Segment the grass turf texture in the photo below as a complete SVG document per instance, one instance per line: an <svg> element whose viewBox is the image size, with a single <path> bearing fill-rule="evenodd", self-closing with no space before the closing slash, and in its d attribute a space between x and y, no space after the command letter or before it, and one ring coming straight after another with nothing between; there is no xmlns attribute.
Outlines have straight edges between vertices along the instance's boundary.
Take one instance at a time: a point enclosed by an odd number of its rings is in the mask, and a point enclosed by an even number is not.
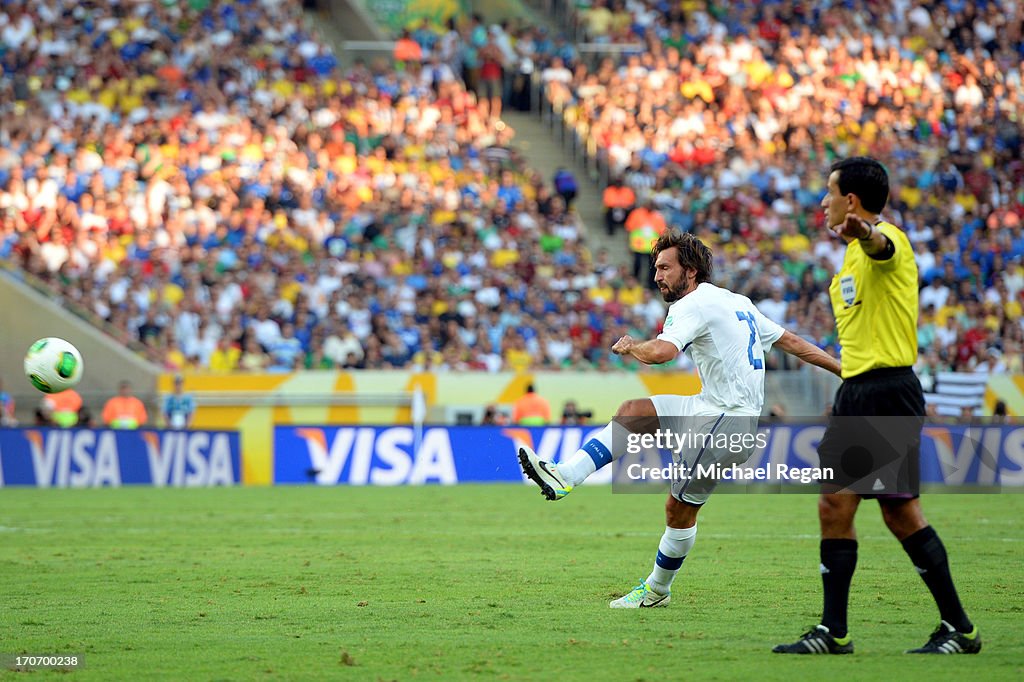
<svg viewBox="0 0 1024 682"><path fill-rule="evenodd" d="M85 654L86 667L71 674L75 680L148 678L181 679L458 679L482 675L506 679L667 679L685 673L686 679L922 678L1019 679L1024 675L1024 587L1024 495L930 495L924 510L947 544L961 595L985 638L981 656L911 657L901 651L922 644L939 619L929 595L898 544L886 534L875 503L864 502L859 516L860 562L853 586L850 623L858 653L844 657L783 657L769 653L773 644L794 639L820 615L816 498L808 495L717 495L702 513L697 544L676 581L672 605L665 609L611 610L606 606L648 574L664 524L659 496L611 494L608 488L584 488L558 504L545 503L531 486L463 486L452 488L345 488L0 490L0 653ZM33 679L63 676L53 671L33 674Z"/></svg>

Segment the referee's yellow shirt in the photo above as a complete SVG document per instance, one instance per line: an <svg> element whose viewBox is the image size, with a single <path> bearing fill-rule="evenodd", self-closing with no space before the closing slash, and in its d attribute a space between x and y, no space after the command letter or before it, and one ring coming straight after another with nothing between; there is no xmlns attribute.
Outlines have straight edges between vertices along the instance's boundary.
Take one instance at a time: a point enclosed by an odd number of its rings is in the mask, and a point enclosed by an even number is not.
<svg viewBox="0 0 1024 682"><path fill-rule="evenodd" d="M841 348L842 377L846 379L879 368L912 366L917 359L918 271L910 243L903 231L891 223L880 221L875 225L894 245L895 253L889 260L871 259L856 240L848 244L842 268L832 281L829 290Z"/></svg>

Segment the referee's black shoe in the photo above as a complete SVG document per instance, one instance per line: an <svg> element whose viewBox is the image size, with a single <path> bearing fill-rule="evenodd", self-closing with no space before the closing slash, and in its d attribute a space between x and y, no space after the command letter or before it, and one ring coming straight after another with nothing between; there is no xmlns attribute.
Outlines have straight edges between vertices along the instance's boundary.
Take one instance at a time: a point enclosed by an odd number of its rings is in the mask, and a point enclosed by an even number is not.
<svg viewBox="0 0 1024 682"><path fill-rule="evenodd" d="M959 632L949 623L943 620L930 637L927 643L920 647L906 652L912 654L978 654L983 646L976 626L968 633Z"/></svg>
<svg viewBox="0 0 1024 682"><path fill-rule="evenodd" d="M773 649L773 653L790 654L851 654L855 651L850 634L843 638L835 638L825 626L819 624L809 631L803 634L800 639L793 643L776 645Z"/></svg>

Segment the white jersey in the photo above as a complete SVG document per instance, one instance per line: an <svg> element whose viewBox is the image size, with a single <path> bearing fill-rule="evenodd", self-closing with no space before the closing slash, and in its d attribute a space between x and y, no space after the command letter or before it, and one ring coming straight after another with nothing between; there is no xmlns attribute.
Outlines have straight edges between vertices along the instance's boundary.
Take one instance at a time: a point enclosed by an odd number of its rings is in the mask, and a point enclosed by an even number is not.
<svg viewBox="0 0 1024 682"><path fill-rule="evenodd" d="M713 410L730 414L757 416L761 414L764 401L764 355L785 332L783 328L763 315L748 298L708 283L701 283L695 290L672 304L669 308L663 331L657 338L671 343L689 356L696 366L702 383L701 399Z"/></svg>

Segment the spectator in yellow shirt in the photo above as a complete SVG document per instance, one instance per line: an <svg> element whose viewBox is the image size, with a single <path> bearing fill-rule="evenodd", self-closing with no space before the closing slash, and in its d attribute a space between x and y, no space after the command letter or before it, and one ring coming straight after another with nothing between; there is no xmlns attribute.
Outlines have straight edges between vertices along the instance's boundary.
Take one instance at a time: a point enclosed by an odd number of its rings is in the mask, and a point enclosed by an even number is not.
<svg viewBox="0 0 1024 682"><path fill-rule="evenodd" d="M612 301L615 299L615 292L609 282L597 282L597 284L589 289L587 293L589 299L593 302L599 305L603 305Z"/></svg>
<svg viewBox="0 0 1024 682"><path fill-rule="evenodd" d="M643 303L644 299L644 289L636 278L632 277L627 277L623 286L618 293L618 300L623 306L632 307Z"/></svg>
<svg viewBox="0 0 1024 682"><path fill-rule="evenodd" d="M511 334L506 337L506 348L504 353L505 365L511 370L520 373L527 371L531 366L533 362L533 358L525 346L525 342L521 336Z"/></svg>
<svg viewBox="0 0 1024 682"><path fill-rule="evenodd" d="M241 352L239 348L231 343L228 338L223 337L218 340L216 349L211 353L209 361L209 368L212 372L225 373L235 371L238 367Z"/></svg>
<svg viewBox="0 0 1024 682"><path fill-rule="evenodd" d="M595 0L591 8L582 12L581 22L584 26L588 38L600 42L606 37L611 28L613 20L613 15L605 0Z"/></svg>
<svg viewBox="0 0 1024 682"><path fill-rule="evenodd" d="M780 249L789 257L797 258L804 254L810 253L811 247L811 243L808 237L800 232L794 219L785 223L783 229L783 233L780 238Z"/></svg>
<svg viewBox="0 0 1024 682"><path fill-rule="evenodd" d="M923 194L921 190L917 185L917 180L913 177L909 177L899 191L899 198L905 203L909 209L915 209L923 202Z"/></svg>

